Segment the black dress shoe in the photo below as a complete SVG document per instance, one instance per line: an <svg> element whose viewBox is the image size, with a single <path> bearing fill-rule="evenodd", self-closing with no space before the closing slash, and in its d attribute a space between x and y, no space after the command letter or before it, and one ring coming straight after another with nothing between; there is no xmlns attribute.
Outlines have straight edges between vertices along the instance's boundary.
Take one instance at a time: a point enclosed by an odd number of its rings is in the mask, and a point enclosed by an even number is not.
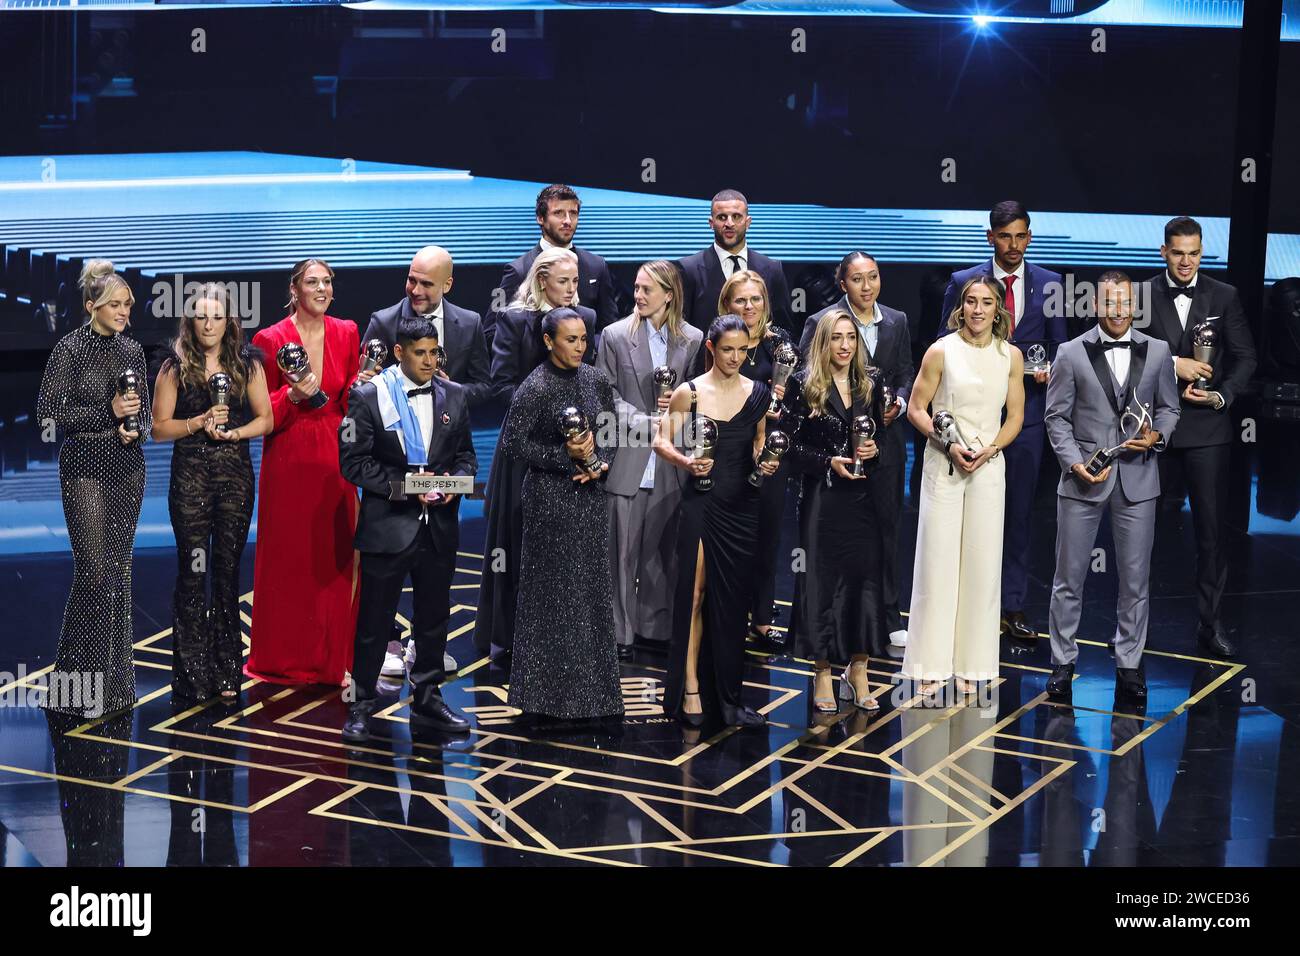
<svg viewBox="0 0 1300 956"><path fill-rule="evenodd" d="M624 645L620 644L616 646L618 660L624 662L631 661L633 657L633 649L632 645Z"/></svg>
<svg viewBox="0 0 1300 956"><path fill-rule="evenodd" d="M361 743L369 740L371 736L369 725L369 718L373 710L373 703L369 701L355 702L349 705L348 714L341 732L342 739L348 742Z"/></svg>
<svg viewBox="0 0 1300 956"><path fill-rule="evenodd" d="M1147 688L1144 676L1141 669L1116 668L1116 689L1117 695L1121 695L1129 699L1139 701L1145 701L1147 696Z"/></svg>
<svg viewBox="0 0 1300 956"><path fill-rule="evenodd" d="M1201 647L1220 657L1229 658L1236 654L1235 645L1228 639L1221 623L1215 622L1212 628L1199 627L1198 632L1198 642Z"/></svg>
<svg viewBox="0 0 1300 956"><path fill-rule="evenodd" d="M764 727L767 723L766 718L749 707L743 706L733 708L723 706L723 717L726 724L730 726L736 726L743 729Z"/></svg>
<svg viewBox="0 0 1300 956"><path fill-rule="evenodd" d="M1027 624L1023 611L1008 611L1004 610L1001 619L1001 629L1003 634L1021 642L1035 642L1038 634Z"/></svg>
<svg viewBox="0 0 1300 956"><path fill-rule="evenodd" d="M1068 698L1071 694L1073 677L1075 668L1074 663L1055 665L1046 685L1046 690L1049 696L1055 698Z"/></svg>
<svg viewBox="0 0 1300 956"><path fill-rule="evenodd" d="M444 732L461 733L468 731L471 726L470 721L449 705L440 697L430 697L418 707L412 706L410 712L410 718L413 723L418 722Z"/></svg>

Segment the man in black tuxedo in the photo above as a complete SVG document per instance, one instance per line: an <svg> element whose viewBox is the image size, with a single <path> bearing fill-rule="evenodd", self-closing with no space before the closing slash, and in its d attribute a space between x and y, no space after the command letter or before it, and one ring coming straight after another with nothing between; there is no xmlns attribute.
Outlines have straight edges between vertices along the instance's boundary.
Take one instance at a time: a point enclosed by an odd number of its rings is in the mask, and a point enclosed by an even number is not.
<svg viewBox="0 0 1300 956"><path fill-rule="evenodd" d="M597 315L597 332L619 319L613 280L607 264L602 257L571 244L578 225L581 202L575 191L567 185L555 184L546 187L537 196L535 215L541 234L538 244L522 256L507 264L488 313L485 331L489 338L494 334L496 319L504 312L537 256L544 248L557 247L570 249L579 257L578 304L593 310Z"/></svg>
<svg viewBox="0 0 1300 956"><path fill-rule="evenodd" d="M405 297L399 303L372 313L362 341L378 338L393 354L398 324L402 319L417 316L431 318L439 333L438 337L447 359L438 369L438 377L461 384L471 408L490 398L489 359L480 314L455 305L445 298L453 283L453 260L447 250L432 244L419 250L412 260L406 280Z"/></svg>
<svg viewBox="0 0 1300 956"><path fill-rule="evenodd" d="M773 322L788 332L794 340L802 330L795 327L790 308L790 293L781 262L747 248L746 235L751 222L746 197L736 190L725 189L713 196L709 221L715 237L714 243L707 249L676 262L682 274L684 298L683 320L705 332L719 313L718 302L724 282L736 271L748 270L759 273L766 283Z"/></svg>
<svg viewBox="0 0 1300 956"><path fill-rule="evenodd" d="M360 554L360 599L351 683L344 694L350 708L342 739L356 743L370 738L368 720L377 703L375 688L405 580L411 577L414 600L412 633L417 652L412 674L411 721L446 732L468 731L470 722L443 700L440 686L445 677L443 663L450 613L450 590L459 538L459 495L406 496L401 481L411 471L473 476L477 469L464 388L436 376L437 331L432 321L417 316L400 321L394 351L399 364L354 388L338 435L342 476L362 489L361 507L354 543Z"/></svg>
<svg viewBox="0 0 1300 956"><path fill-rule="evenodd" d="M883 582L885 617L893 645L902 646L907 642L899 605L898 532L902 512L906 457L905 434L910 428L904 415L915 375L907 314L878 302L882 284L879 266L874 256L857 250L843 257L836 271L836 281L844 295L836 302L809 317L805 324L799 346L800 355L807 355L820 320L833 309L847 312L857 325L859 346L866 366L879 369L878 385L891 389L895 400L884 404L885 436L878 441L879 453L873 479L874 487L887 489L887 495L875 496L885 558Z"/></svg>
<svg viewBox="0 0 1300 956"><path fill-rule="evenodd" d="M1146 335L1164 339L1170 346L1181 391L1181 417L1168 449L1159 457L1160 483L1164 494L1175 488L1180 499L1185 490L1189 494L1197 548L1197 576L1198 642L1217 656L1230 657L1236 652L1220 621L1220 606L1227 579L1224 527L1230 456L1235 431L1227 409L1246 389L1258 363L1252 337L1235 287L1199 273L1202 253L1202 229L1197 220L1178 216L1166 223L1161 253L1168 268L1146 282ZM1193 358L1193 333L1202 324L1217 330L1220 345L1209 363ZM1198 377L1209 382L1205 388L1196 387Z"/></svg>

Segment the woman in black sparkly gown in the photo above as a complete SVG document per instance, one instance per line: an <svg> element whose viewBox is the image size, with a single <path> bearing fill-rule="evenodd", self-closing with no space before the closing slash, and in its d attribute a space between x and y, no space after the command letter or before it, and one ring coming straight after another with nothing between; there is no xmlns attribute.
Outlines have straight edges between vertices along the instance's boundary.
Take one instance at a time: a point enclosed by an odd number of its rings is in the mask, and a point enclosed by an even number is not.
<svg viewBox="0 0 1300 956"><path fill-rule="evenodd" d="M542 251L534 261L506 312L499 318L492 341L491 385L494 400L508 403L529 374L545 361L547 354L540 329L544 316L551 310L570 303L587 324L588 348L583 360L590 365L594 360L595 312L576 304L579 277L577 256L570 250L554 247ZM512 649L519 584L518 573L522 531L521 485L528 466L522 461L510 459L499 442L491 464L485 496L486 535L474 633L475 644L480 653L504 655Z"/></svg>
<svg viewBox="0 0 1300 956"><path fill-rule="evenodd" d="M698 727L706 710L717 710L729 726L761 727L766 718L741 703L747 613L753 600L760 517L760 491L748 482L765 440L765 419L771 395L766 385L739 374L747 355L748 333L742 318L722 315L711 324L705 346L713 357L710 371L677 387L655 439L655 452L693 476L683 491L678 538L678 581L674 599L672 636L664 700L665 710ZM685 433L687 446L693 445L696 423L702 416L714 420L719 430L712 460L687 456L677 449L672 437ZM766 482L776 470L775 461L760 466ZM701 491L700 478L711 479L712 488Z"/></svg>
<svg viewBox="0 0 1300 956"><path fill-rule="evenodd" d="M612 572L609 560L608 505L596 482L607 472L616 447L596 444L595 437L614 416L613 390L606 375L582 361L587 348L587 326L576 309L560 308L548 312L542 323L543 340L550 357L531 373L515 393L501 435L501 453L528 465L522 488L523 532L513 653L508 703L528 714L571 720L618 716L623 712L612 608ZM590 428L584 436L566 440L558 419L569 405L582 411ZM593 476L581 463L595 455L599 477Z"/></svg>
<svg viewBox="0 0 1300 956"><path fill-rule="evenodd" d="M47 364L37 402L37 415L43 429L52 424L65 436L58 458L64 512L74 556L74 580L65 611L46 707L56 711L93 717L132 706L136 700L132 651L132 549L145 486L145 466L141 443L150 430L145 358L140 344L123 335L134 300L128 285L107 260L88 260L82 272L80 284L89 322L59 340ZM119 376L134 371L139 383L135 396L118 394Z"/></svg>
<svg viewBox="0 0 1300 956"><path fill-rule="evenodd" d="M177 546L177 574L173 600L173 695L183 700L203 701L219 693L227 702L237 699L243 660L239 606L239 568L251 521L255 488L248 439L269 433L274 420L260 355L244 343L240 323L231 313L225 287L209 283L188 303L175 340L169 347L156 381L153 411L155 441L174 441L168 502ZM219 372L231 380L227 404L214 405L208 380Z"/></svg>

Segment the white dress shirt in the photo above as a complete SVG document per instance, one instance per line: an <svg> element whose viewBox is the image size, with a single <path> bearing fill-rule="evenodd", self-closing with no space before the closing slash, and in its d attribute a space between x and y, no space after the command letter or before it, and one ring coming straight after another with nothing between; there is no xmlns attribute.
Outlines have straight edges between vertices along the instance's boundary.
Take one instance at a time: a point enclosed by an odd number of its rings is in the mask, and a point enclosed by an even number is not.
<svg viewBox="0 0 1300 956"><path fill-rule="evenodd" d="M865 345L868 355L873 357L878 345L879 325L884 319L878 302L873 302L873 311L870 320L865 321L856 313L850 301L849 310L857 326L859 338Z"/></svg>
<svg viewBox="0 0 1300 956"><path fill-rule="evenodd" d="M435 326L439 345L445 347L444 324L444 303L441 299L435 309L430 313L425 314L420 317L432 320Z"/></svg>
<svg viewBox="0 0 1300 956"><path fill-rule="evenodd" d="M715 242L713 246L714 252L718 255L725 280L730 278L737 269L730 256L738 256L740 260L739 270L748 270L747 245L743 245L737 250L728 252Z"/></svg>
<svg viewBox="0 0 1300 956"><path fill-rule="evenodd" d="M434 410L432 392L407 398L419 424L421 433L424 437L426 453L432 436ZM403 389L408 392L413 389L420 387L402 372L401 377ZM404 451L406 450L404 432L398 427L396 433Z"/></svg>
<svg viewBox="0 0 1300 956"><path fill-rule="evenodd" d="M1117 338L1112 337L1099 325L1099 341L1103 344L1110 342L1129 342L1131 347L1124 349L1106 349L1104 353L1105 358L1121 389L1126 388L1131 358L1132 328L1126 329L1123 335Z"/></svg>
<svg viewBox="0 0 1300 956"><path fill-rule="evenodd" d="M1193 299L1189 296L1179 295L1174 297L1174 303L1181 325L1185 330ZM1188 287L1196 287L1199 272L1187 283ZM1166 280L1169 287L1177 285L1166 270Z"/></svg>
<svg viewBox="0 0 1300 956"><path fill-rule="evenodd" d="M545 235L539 236L539 245L542 250L553 248L571 249L572 242L566 245L561 245L551 242Z"/></svg>
<svg viewBox="0 0 1300 956"><path fill-rule="evenodd" d="M647 342L650 350L652 366L667 366L668 337L667 321L656 331L650 323L646 323ZM654 489L654 479L658 455L652 452L648 460L639 485L639 489Z"/></svg>
<svg viewBox="0 0 1300 956"><path fill-rule="evenodd" d="M993 265L994 278L1004 282L1005 290L1005 278L1009 275L1015 275L1016 279L1012 286L1012 293L1014 297L1015 312L1013 317L1015 326L1019 325L1024 312L1027 295L1025 291L1025 281L1026 267L1023 259L1015 272L1009 273L1000 266L994 258Z"/></svg>

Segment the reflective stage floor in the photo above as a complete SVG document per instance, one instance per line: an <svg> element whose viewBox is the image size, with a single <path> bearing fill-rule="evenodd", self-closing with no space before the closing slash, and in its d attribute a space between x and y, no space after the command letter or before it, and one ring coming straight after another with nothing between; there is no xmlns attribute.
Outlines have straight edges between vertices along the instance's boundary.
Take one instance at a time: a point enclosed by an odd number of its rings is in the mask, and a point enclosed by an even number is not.
<svg viewBox="0 0 1300 956"><path fill-rule="evenodd" d="M90 721L47 719L33 685L50 663L72 566L65 556L0 560L9 637L0 648L0 856L7 866L126 865L478 865L1153 866L1292 865L1300 863L1296 665L1290 622L1300 549L1290 536L1241 536L1248 549L1265 548L1251 594L1230 597L1244 650L1240 663L1202 659L1190 638L1188 551L1172 533L1158 555L1152 631L1145 662L1151 696L1144 712L1114 701L1113 665L1103 637L1113 624L1113 586L1093 585L1085 614L1085 633L1104 635L1083 645L1071 707L1047 702L1043 689L1050 665L1046 638L1027 650L1003 642L1001 678L979 698L925 706L894 680L898 659L873 661L882 710L872 716L846 706L829 718L812 713L810 664L750 650L745 694L772 721L764 732L685 728L661 711L664 657L645 650L621 667L626 716L619 727L521 729L505 703L508 675L472 651L479 561L469 550L459 560L450 649L463 666L444 692L474 718L475 730L460 740L411 733L403 687L395 685L369 745L352 747L338 739L344 711L336 688L281 688L249 681L239 704L174 708L170 696L170 593L175 554L162 548L138 551L135 565L138 705L128 714ZM466 546L481 540L481 519L465 522ZM243 573L251 582L251 547Z"/></svg>

